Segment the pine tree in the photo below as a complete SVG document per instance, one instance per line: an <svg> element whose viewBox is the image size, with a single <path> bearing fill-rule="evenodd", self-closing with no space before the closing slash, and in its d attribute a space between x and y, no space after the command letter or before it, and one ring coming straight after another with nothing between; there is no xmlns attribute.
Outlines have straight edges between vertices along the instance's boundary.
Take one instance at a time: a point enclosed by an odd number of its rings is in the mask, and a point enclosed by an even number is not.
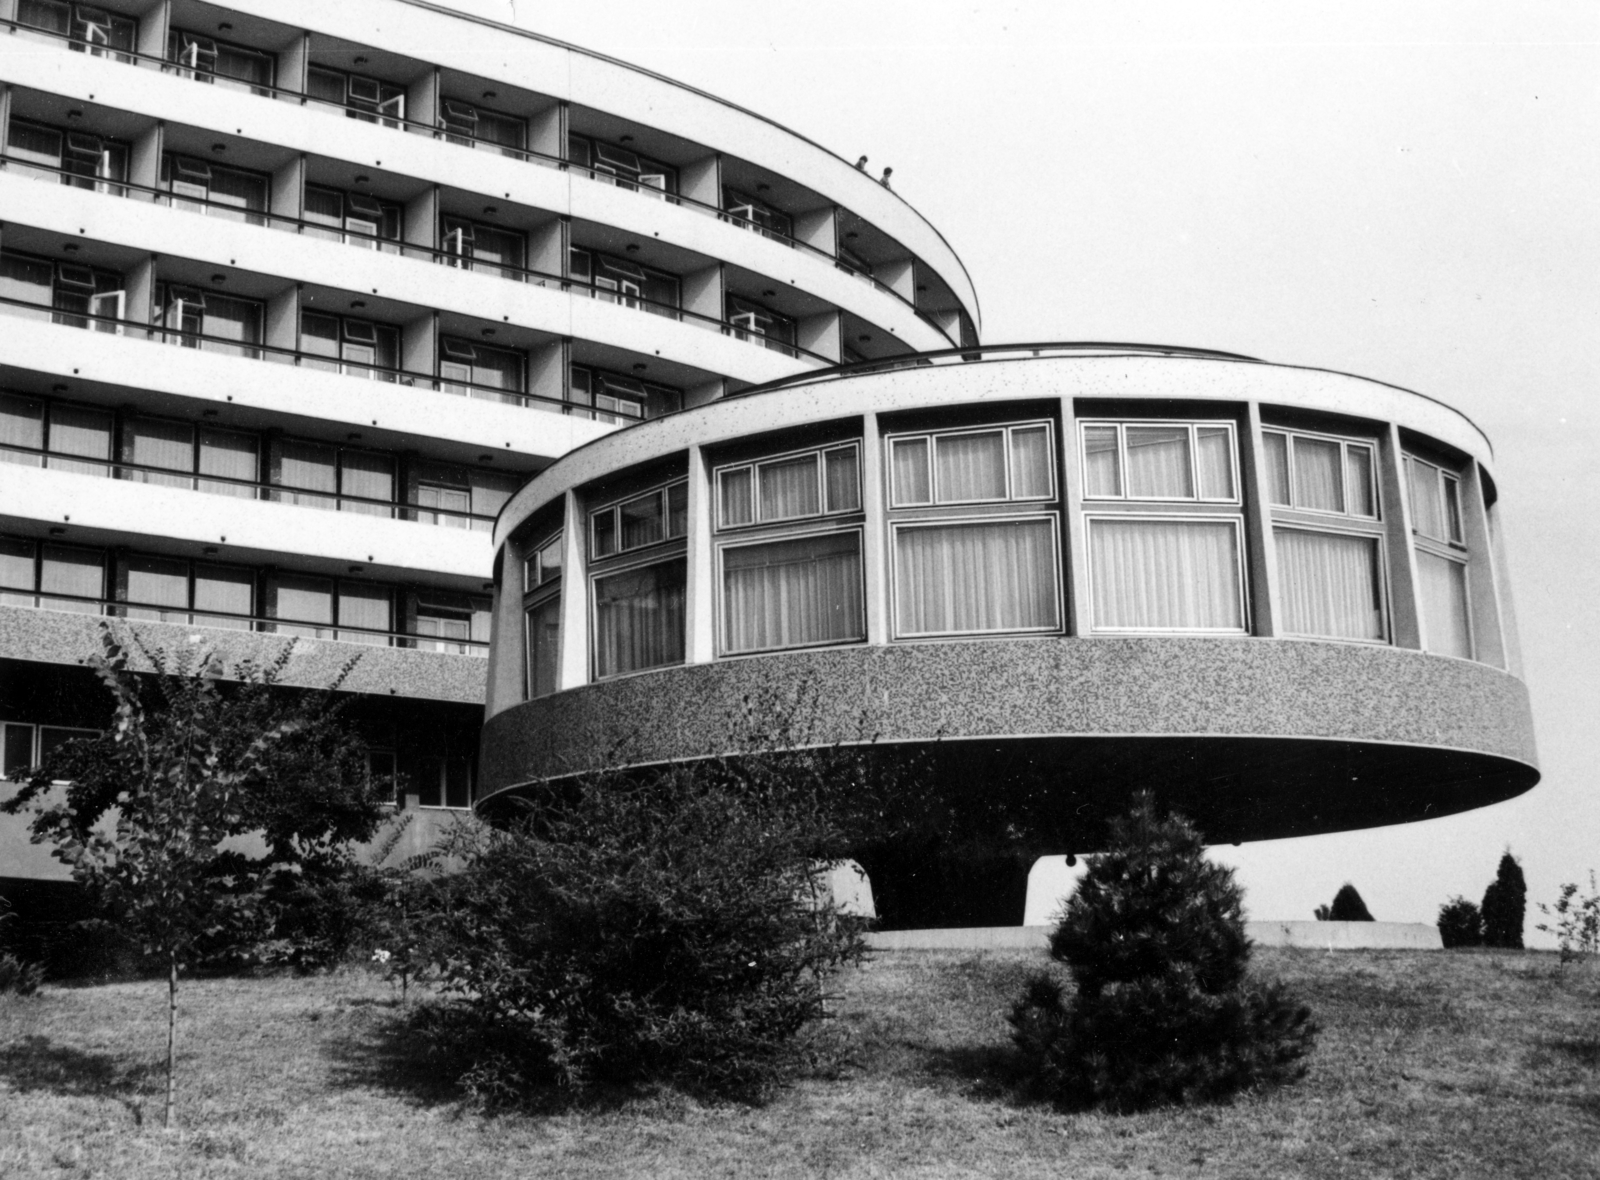
<svg viewBox="0 0 1600 1180"><path fill-rule="evenodd" d="M1151 798L1143 794L1130 814L1113 821L1108 851L1094 858L1051 937L1051 956L1071 968L1077 994L1069 998L1059 981L1046 975L1035 978L1010 1015L1016 1041L1039 1088L1062 1105L1127 1111L1172 1102L1218 1098L1252 1085L1293 1080L1301 1076L1317 1030L1309 1012L1275 984L1262 985L1247 978L1250 946L1243 927L1242 892L1229 869L1206 861L1201 835L1181 818L1158 816Z"/></svg>
<svg viewBox="0 0 1600 1180"><path fill-rule="evenodd" d="M1495 881L1486 888L1481 907L1484 933L1484 945L1512 949L1523 949L1523 930L1526 902L1526 888L1523 873L1519 863L1507 849L1500 860Z"/></svg>
<svg viewBox="0 0 1600 1180"><path fill-rule="evenodd" d="M1373 915L1369 911L1359 893L1351 883L1346 882L1337 892L1329 909L1329 919L1335 921L1374 921Z"/></svg>

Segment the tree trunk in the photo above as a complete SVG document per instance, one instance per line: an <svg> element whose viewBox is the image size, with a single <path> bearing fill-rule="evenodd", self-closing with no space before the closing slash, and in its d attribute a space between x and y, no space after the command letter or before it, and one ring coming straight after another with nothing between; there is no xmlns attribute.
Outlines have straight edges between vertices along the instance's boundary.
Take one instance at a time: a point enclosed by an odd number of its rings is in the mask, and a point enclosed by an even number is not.
<svg viewBox="0 0 1600 1180"><path fill-rule="evenodd" d="M178 977L178 964L175 951L169 958L169 1005L167 1039L166 1087L163 1128L170 1130L173 1124L173 1119L175 1100L175 1042L177 1007L176 1001Z"/></svg>

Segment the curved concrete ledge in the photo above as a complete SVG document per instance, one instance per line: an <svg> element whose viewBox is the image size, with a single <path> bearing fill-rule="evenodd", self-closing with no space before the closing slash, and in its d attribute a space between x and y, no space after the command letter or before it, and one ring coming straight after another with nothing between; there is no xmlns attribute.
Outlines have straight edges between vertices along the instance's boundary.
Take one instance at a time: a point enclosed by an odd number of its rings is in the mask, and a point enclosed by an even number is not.
<svg viewBox="0 0 1600 1180"><path fill-rule="evenodd" d="M1538 781L1528 695L1520 680L1486 665L1405 650L1302 640L1159 638L1047 638L869 646L754 657L664 670L586 686L512 707L488 720L482 744L480 801L537 780L618 765L640 766L737 752L740 713L750 699L776 708L799 701L807 744L870 744L921 760L931 786L969 798L977 791L1026 815L1044 850L1092 849L1104 816L1125 807L1128 791L1147 785L1196 822L1213 842L1345 830L1448 814L1520 794Z"/></svg>

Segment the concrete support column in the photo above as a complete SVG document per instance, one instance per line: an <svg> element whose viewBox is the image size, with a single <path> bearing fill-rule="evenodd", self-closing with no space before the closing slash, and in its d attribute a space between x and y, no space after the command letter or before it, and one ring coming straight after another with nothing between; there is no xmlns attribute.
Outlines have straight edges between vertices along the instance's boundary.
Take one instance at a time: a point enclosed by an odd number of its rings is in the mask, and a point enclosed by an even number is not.
<svg viewBox="0 0 1600 1180"><path fill-rule="evenodd" d="M171 24L171 0L158 0L138 15L137 33L134 48L140 55L166 59L168 37Z"/></svg>
<svg viewBox="0 0 1600 1180"><path fill-rule="evenodd" d="M437 128L439 122L440 104L440 92L439 71L437 67L430 69L420 78L407 86L405 117L410 121Z"/></svg>
<svg viewBox="0 0 1600 1180"><path fill-rule="evenodd" d="M310 46L311 38L309 32L302 32L290 40L289 44L278 52L277 75L276 85L281 89L301 94L307 90L310 59Z"/></svg>
<svg viewBox="0 0 1600 1180"><path fill-rule="evenodd" d="M416 246L430 251L439 248L439 186L429 186L407 203L403 214L402 237L406 245Z"/></svg>
<svg viewBox="0 0 1600 1180"><path fill-rule="evenodd" d="M1247 419L1240 460L1245 525L1248 581L1253 622L1252 633L1261 637L1274 637L1282 632L1282 614L1278 568L1267 488L1267 463L1258 402L1249 402L1247 408Z"/></svg>
<svg viewBox="0 0 1600 1180"><path fill-rule="evenodd" d="M566 159L567 119L567 103L557 101L531 117L528 126L528 141L530 149L545 156L561 159Z"/></svg>
<svg viewBox="0 0 1600 1180"><path fill-rule="evenodd" d="M684 310L721 321L725 315L725 285L723 264L717 263L708 267L683 275L681 279L681 297Z"/></svg>
<svg viewBox="0 0 1600 1180"><path fill-rule="evenodd" d="M797 342L800 347L837 363L842 360L843 337L842 314L836 310L803 317L797 323Z"/></svg>
<svg viewBox="0 0 1600 1180"><path fill-rule="evenodd" d="M832 205L793 216L793 231L796 239L832 257L837 257L838 233L838 208Z"/></svg>
<svg viewBox="0 0 1600 1180"><path fill-rule="evenodd" d="M861 452L861 488L864 517L863 538L863 566L866 590L866 629L868 644L884 645L890 642L892 631L889 595L890 560L888 536L886 480L883 445L876 413L863 414Z"/></svg>
<svg viewBox="0 0 1600 1180"><path fill-rule="evenodd" d="M720 168L721 156L714 154L679 167L679 190L682 195L690 199L719 209L723 208L721 173Z"/></svg>
<svg viewBox="0 0 1600 1180"><path fill-rule="evenodd" d="M1464 537L1469 556L1467 576L1471 623L1475 659L1502 668L1508 665L1504 626L1497 593L1496 556L1490 536L1484 497L1484 477L1478 462L1470 459L1462 474L1461 489Z"/></svg>
<svg viewBox="0 0 1600 1180"><path fill-rule="evenodd" d="M161 165L164 147L165 123L158 122L134 138L131 145L129 164L129 179L132 183L150 188L159 188L161 180ZM147 194L134 192L135 199L146 200L152 199Z"/></svg>
<svg viewBox="0 0 1600 1180"><path fill-rule="evenodd" d="M711 663L716 657L715 569L712 539L714 522L713 500L708 467L701 447L693 444L688 450L687 513L688 511L685 662L689 664Z"/></svg>
<svg viewBox="0 0 1600 1180"><path fill-rule="evenodd" d="M688 387L684 392L684 408L691 408L709 403L724 396L727 389L726 382L719 377L708 382Z"/></svg>
<svg viewBox="0 0 1600 1180"><path fill-rule="evenodd" d="M8 146L11 102L11 89L9 85L0 84L0 153L6 152ZM5 0L0 0L1 4Z"/></svg>
<svg viewBox="0 0 1600 1180"><path fill-rule="evenodd" d="M1501 509L1498 503L1485 509L1485 518L1490 550L1494 561L1493 570L1501 623L1502 639L1506 659L1505 666L1507 671L1520 679L1524 675L1519 633L1516 622L1509 570L1500 523Z"/></svg>
<svg viewBox="0 0 1600 1180"><path fill-rule="evenodd" d="M268 300L266 307L264 341L270 347L297 351L299 342L301 287L297 284L290 286ZM268 357L274 360L285 360L281 357Z"/></svg>
<svg viewBox="0 0 1600 1180"><path fill-rule="evenodd" d="M1425 646L1418 594L1419 580L1412 540L1412 518L1402 459L1402 449L1397 426L1391 422L1380 439L1379 460L1382 507L1385 518L1385 548L1389 577L1389 595L1392 641L1396 647L1420 650Z"/></svg>
<svg viewBox="0 0 1600 1180"><path fill-rule="evenodd" d="M529 269L549 275L564 276L568 273L569 253L570 219L557 216L534 230L529 234Z"/></svg>
<svg viewBox="0 0 1600 1180"><path fill-rule="evenodd" d="M291 159L272 174L268 211L281 217L302 218L304 211L304 197L306 174L306 157L302 154Z"/></svg>
<svg viewBox="0 0 1600 1180"><path fill-rule="evenodd" d="M550 403L562 403L566 401L570 351L570 340L558 340L530 353L528 393Z"/></svg>
<svg viewBox="0 0 1600 1180"><path fill-rule="evenodd" d="M125 293L124 320L140 323L153 323L157 309L155 303L156 271L156 255L149 255L138 259L126 273L124 279Z"/></svg>
<svg viewBox="0 0 1600 1180"><path fill-rule="evenodd" d="M1064 530L1066 534L1069 635L1086 636L1092 632L1091 593L1088 571L1088 548L1087 525L1083 515L1083 483L1078 429L1074 399L1067 397L1060 400L1062 475L1066 516Z"/></svg>
<svg viewBox="0 0 1600 1180"><path fill-rule="evenodd" d="M914 259L909 256L879 264L874 267L874 276L878 282L888 287L907 301L914 303L915 299Z"/></svg>
<svg viewBox="0 0 1600 1180"><path fill-rule="evenodd" d="M586 519L583 505L577 493L569 490L566 494L563 534L563 565L561 610L561 646L557 685L559 691L589 684L589 596L587 568Z"/></svg>
<svg viewBox="0 0 1600 1180"><path fill-rule="evenodd" d="M516 538L509 538L497 556L494 577L495 590L492 605L492 639L488 668L485 719L526 699L526 669L527 647L522 609L524 550Z"/></svg>
<svg viewBox="0 0 1600 1180"><path fill-rule="evenodd" d="M413 373L424 374L431 376L437 373L438 338L438 317L436 312L427 312L401 326L401 368Z"/></svg>

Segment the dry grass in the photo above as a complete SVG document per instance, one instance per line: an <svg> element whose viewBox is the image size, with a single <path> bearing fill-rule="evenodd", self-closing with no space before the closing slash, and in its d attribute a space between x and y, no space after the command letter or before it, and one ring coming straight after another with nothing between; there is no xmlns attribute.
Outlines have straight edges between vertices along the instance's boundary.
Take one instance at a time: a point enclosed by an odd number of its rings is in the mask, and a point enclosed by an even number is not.
<svg viewBox="0 0 1600 1180"><path fill-rule="evenodd" d="M0 1177L319 1177L785 1177L882 1176L1531 1177L1600 1176L1600 971L1557 970L1552 955L1259 952L1258 967L1289 979L1312 1005L1325 1030L1309 1077L1297 1086L1222 1106L1125 1117L1062 1114L1016 1098L1004 1014L1036 955L885 954L849 978L822 1041L841 1050L836 1062L763 1109L706 1106L671 1093L637 1097L588 1112L486 1118L473 1113L390 1035L397 1009L391 991L366 975L191 982L183 995L181 1132L158 1129L163 989L157 982L47 991L35 999L0 998Z"/></svg>

